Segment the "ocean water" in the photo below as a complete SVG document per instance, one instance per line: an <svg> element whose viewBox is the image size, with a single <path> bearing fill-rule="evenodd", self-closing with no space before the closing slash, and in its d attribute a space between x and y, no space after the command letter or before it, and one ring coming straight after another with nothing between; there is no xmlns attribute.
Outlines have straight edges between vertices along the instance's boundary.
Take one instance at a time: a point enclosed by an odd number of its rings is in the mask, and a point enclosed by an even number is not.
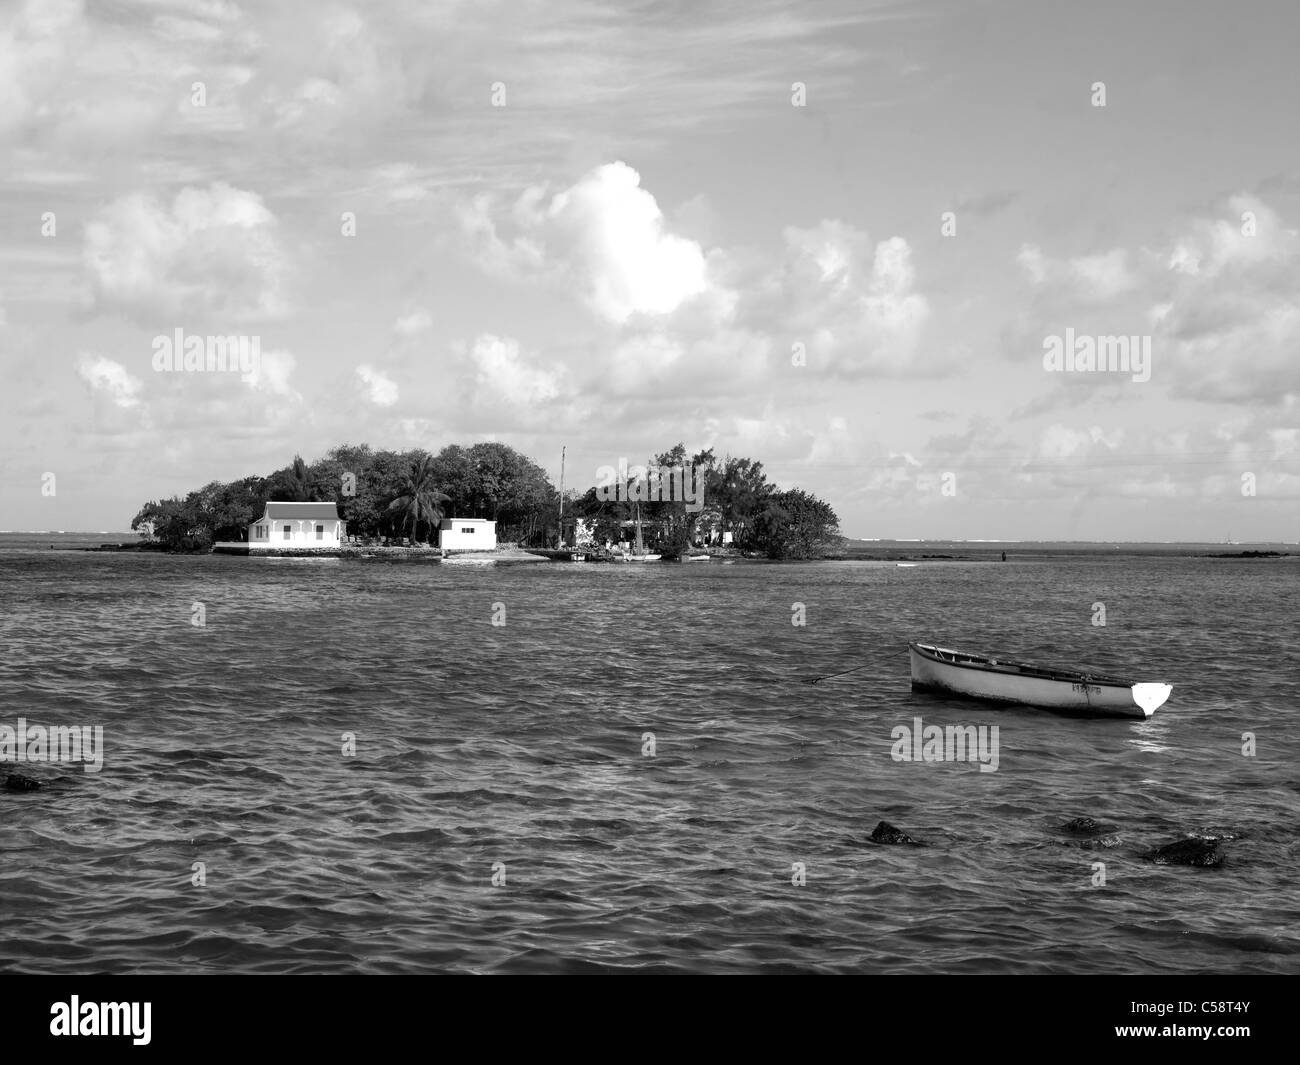
<svg viewBox="0 0 1300 1065"><path fill-rule="evenodd" d="M83 553L0 550L0 725L102 725L105 752L99 773L71 764L0 765L41 779L41 792L0 792L0 971L32 973L681 971L947 973L1294 973L1300 971L1300 777L1298 561L1078 555L1007 562L765 564L440 566L432 564ZM1174 683L1172 698L1148 722L1083 720L1024 710L999 710L910 692L906 642L915 639ZM999 726L999 768L892 760L893 728L923 723ZM1144 850L1195 832L1233 835L1218 869L1154 866ZM1058 826L1085 814L1117 825L1120 845L1099 852L1069 845ZM865 839L884 818L930 846L874 847ZM813 686L803 679L858 666L861 671Z"/></svg>

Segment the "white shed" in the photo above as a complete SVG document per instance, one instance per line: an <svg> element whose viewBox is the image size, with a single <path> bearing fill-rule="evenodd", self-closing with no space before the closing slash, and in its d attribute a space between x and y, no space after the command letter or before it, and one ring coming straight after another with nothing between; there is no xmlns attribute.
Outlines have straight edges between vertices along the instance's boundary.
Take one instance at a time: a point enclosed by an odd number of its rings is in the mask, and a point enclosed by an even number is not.
<svg viewBox="0 0 1300 1065"><path fill-rule="evenodd" d="M345 523L339 518L336 503L267 501L263 516L248 527L248 542L250 550L269 549L289 550L302 549L339 548L345 535Z"/></svg>
<svg viewBox="0 0 1300 1065"><path fill-rule="evenodd" d="M447 551L467 550L482 551L495 550L497 545L495 528L496 522L492 520L469 518L444 518L440 524L439 535L439 547Z"/></svg>

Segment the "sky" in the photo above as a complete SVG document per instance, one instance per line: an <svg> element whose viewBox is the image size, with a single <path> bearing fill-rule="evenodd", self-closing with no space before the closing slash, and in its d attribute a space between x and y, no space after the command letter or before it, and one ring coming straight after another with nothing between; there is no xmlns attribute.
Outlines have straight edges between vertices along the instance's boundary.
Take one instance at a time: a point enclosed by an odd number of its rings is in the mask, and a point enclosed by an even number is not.
<svg viewBox="0 0 1300 1065"><path fill-rule="evenodd" d="M760 460L775 484L812 491L834 507L844 534L863 538L1300 542L1300 67L1300 6L1288 2L707 2L601 4L584 0L331 3L148 0L0 3L0 529L124 530L144 502L318 457L342 442L400 449L499 440L526 453L570 488L593 485L600 466L643 462L677 444ZM155 369L159 344L177 335L257 338L251 372Z"/></svg>

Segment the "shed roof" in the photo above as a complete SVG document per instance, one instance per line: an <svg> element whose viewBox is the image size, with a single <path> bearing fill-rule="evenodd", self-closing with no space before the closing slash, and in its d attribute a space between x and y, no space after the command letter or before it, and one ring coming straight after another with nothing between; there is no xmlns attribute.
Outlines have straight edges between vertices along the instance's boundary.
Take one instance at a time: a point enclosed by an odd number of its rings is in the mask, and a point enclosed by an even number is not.
<svg viewBox="0 0 1300 1065"><path fill-rule="evenodd" d="M267 501L263 519L312 519L323 518L331 520L338 520L337 504L330 502L303 502Z"/></svg>

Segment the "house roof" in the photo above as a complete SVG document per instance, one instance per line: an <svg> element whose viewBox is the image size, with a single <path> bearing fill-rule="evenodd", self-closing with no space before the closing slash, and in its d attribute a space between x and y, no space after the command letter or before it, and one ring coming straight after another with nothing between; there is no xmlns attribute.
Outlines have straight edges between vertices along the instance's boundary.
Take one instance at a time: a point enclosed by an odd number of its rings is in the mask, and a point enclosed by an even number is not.
<svg viewBox="0 0 1300 1065"><path fill-rule="evenodd" d="M337 504L330 502L291 502L267 501L263 519L312 519L323 518L331 520L338 520Z"/></svg>
<svg viewBox="0 0 1300 1065"><path fill-rule="evenodd" d="M472 524L495 525L495 520L490 519L468 518L461 518L443 518L440 524L440 528L450 528L452 523L465 524Z"/></svg>

